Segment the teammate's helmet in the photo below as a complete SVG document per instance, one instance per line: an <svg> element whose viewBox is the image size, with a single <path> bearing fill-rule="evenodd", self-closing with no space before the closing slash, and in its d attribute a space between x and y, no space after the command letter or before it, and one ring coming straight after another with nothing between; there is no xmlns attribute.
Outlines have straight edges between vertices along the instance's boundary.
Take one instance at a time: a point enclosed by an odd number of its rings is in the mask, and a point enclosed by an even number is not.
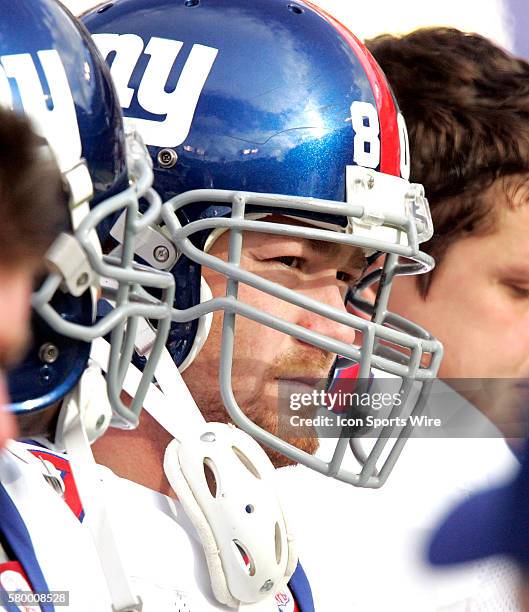
<svg viewBox="0 0 529 612"><path fill-rule="evenodd" d="M432 235L431 217L421 186L408 184L409 166L406 126L383 74L365 47L339 23L308 2L273 0L120 0L88 12L82 17L111 68L126 120L141 132L153 160L156 188L164 200L162 233L170 233L179 257L165 266L175 277L178 289L168 347L180 370L188 366L206 340L206 313L225 310L220 379L224 402L234 422L259 440L294 460L354 484L381 485L398 453L397 447L379 474L374 467L383 447L377 447L359 476L340 468L341 450L331 462L321 461L263 430L246 416L236 402L232 389L231 374L235 314L242 315L360 364L360 376L367 381L372 366L403 378L403 391L407 395L411 380L427 381L435 375L442 349L424 330L394 319L387 325L387 301L393 275L430 271L434 261L418 247ZM369 256L387 253L371 321L336 309L242 270L238 265L240 250L232 249L229 263L207 255L211 239L224 229L236 237L243 231L257 231L339 243L364 248ZM273 317L236 299L239 282L363 332L362 346L352 346ZM229 278L227 298L210 300L200 272L204 265ZM282 223L267 223L267 214L281 214Z"/></svg>
<svg viewBox="0 0 529 612"><path fill-rule="evenodd" d="M156 359L149 360L145 377L131 406L127 408L120 399L121 383L132 353L137 316L159 319L169 314L169 305L160 300L151 300L151 305L133 301L141 285L158 288L172 299L174 282L170 275L152 270L139 270L132 260L136 237L159 211L161 202L152 189L152 165L141 139L131 132L125 134L121 112L108 70L85 28L56 0L19 0L14 3L1 0L2 18L0 26L0 103L29 117L37 134L43 137L42 155L54 155L60 168L69 197L68 225L46 254L50 272L33 296L32 345L22 364L8 375L12 411L21 414L42 410L64 397L76 384L87 365L92 339L111 333L112 344L108 377L111 403L123 425L136 424L144 393L151 379ZM120 215L126 218L123 248L114 258L103 257L101 248ZM99 281L112 292L116 307L96 322L95 310ZM148 214L141 219L138 210L138 197L143 195L150 205ZM160 324L155 353L163 347L164 324Z"/></svg>

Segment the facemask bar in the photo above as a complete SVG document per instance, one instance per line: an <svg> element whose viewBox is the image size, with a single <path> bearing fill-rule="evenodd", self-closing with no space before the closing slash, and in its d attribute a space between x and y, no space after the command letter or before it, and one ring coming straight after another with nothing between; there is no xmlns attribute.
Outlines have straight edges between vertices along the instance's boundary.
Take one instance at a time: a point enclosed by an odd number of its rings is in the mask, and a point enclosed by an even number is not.
<svg viewBox="0 0 529 612"><path fill-rule="evenodd" d="M238 314L304 341L323 350L337 354L361 364L361 373L367 378L372 367L403 378L400 392L405 406L413 381L418 380L422 386L416 410L421 410L427 395L424 383L433 379L438 369L442 351L440 344L424 331L417 337L339 310L250 273L239 267L243 230L330 241L370 250L389 252L387 266L403 273L415 273L429 271L434 266L431 257L419 251L418 230L422 232L421 221L412 216L387 215L383 222L406 233L407 245L386 243L361 236L309 227L254 221L244 218L246 205L259 206L268 209L295 209L329 215L362 217L364 213L362 206L304 198L213 190L198 190L177 196L163 205L162 216L178 249L193 261L225 275L228 280L226 297L214 299L183 311L173 310L173 320L179 322L188 321L217 310L224 310L224 323L221 350L220 378L221 392L225 406L236 424L258 440L296 461L323 473L358 486L379 487L385 481L409 434L407 429L400 433L379 474L374 466L395 428L386 428L360 473L356 474L340 467L350 438L339 438L332 460L327 462L302 451L259 427L246 417L236 401L231 384L235 322L235 315ZM237 289L240 282L357 330L363 333L363 343L360 349L272 316L237 300ZM230 245L229 262L224 262L197 249L188 238L193 232L220 227L230 229ZM175 213L180 208L194 202L224 202L232 204L232 217L199 220L182 227ZM397 361L375 354L374 347L380 340L409 349L411 356ZM397 263L399 255L412 261L404 266ZM422 367L422 357L429 354L429 365ZM389 281L394 274L388 274Z"/></svg>
<svg viewBox="0 0 529 612"><path fill-rule="evenodd" d="M433 340L432 336L424 329L387 309L391 286L394 276L409 274L408 265L399 263L397 258L393 255L388 255L383 267L376 270L367 275L347 297L347 301L361 311L370 316L373 322L389 325L411 335L428 340ZM368 455L365 450L360 439L352 437L349 442L353 454L362 467L361 476L374 475L383 483L387 478L406 440L411 433L411 427L403 430L396 441L394 455L390 454L380 473L376 470L375 464L383 449L378 442ZM404 364L409 362L409 356L389 346L383 344L376 340L373 349L374 353ZM423 412L432 382L426 381L418 399L415 407L411 414L419 416ZM379 286L374 304L363 298L362 293L365 289L377 282ZM347 359L337 358L336 367L347 367L352 364ZM406 379L403 383L400 391L402 397L403 391L409 394L411 389ZM399 416L392 411L389 417Z"/></svg>
<svg viewBox="0 0 529 612"><path fill-rule="evenodd" d="M379 285L374 306L368 310L373 323L378 324L390 323L394 327L419 338L434 340L426 331L401 317L394 316L392 321L387 321L387 308L393 280L395 276L409 273L409 267L405 264L399 264L397 255L387 253L383 268L371 274L358 285L352 295L359 294L368 286L378 281ZM355 457L362 467L359 476L358 486L381 486L387 479L402 449L412 430L411 426L406 425L397 437L380 472L377 469L376 464L388 443L388 437L394 434L396 427L386 427L368 454L364 449L359 438L350 438L349 445ZM381 343L376 337L372 346L373 352L388 359L395 360L403 364L415 361L412 367L416 368L421 364L415 362L420 356L414 352L410 357L395 349ZM424 410L432 380L423 382L414 408L410 415L419 416ZM414 381L412 377L402 378L399 392L403 405L407 403ZM363 370L370 365L365 362L360 364L359 378L365 384L368 374ZM394 405L388 419L399 416L402 410ZM353 297L348 295L348 301L356 305ZM441 346L437 357L440 361L442 354Z"/></svg>
<svg viewBox="0 0 529 612"><path fill-rule="evenodd" d="M132 183L126 190L102 202L89 211L80 223L72 236L63 234L51 248L47 258L53 262L53 270L32 298L32 305L40 316L58 333L87 343L111 333L111 348L107 378L109 398L114 411L113 424L125 428L137 426L140 411L157 363L169 333L171 308L174 300L174 279L171 274L139 265L133 261L136 238L147 226L158 220L162 202L155 191L150 188L153 180L152 164L144 146L135 133L127 134L129 175ZM56 291L75 283L75 279L66 278L70 270L89 270L92 287L102 278L102 297L115 301L115 307L101 319L91 325L80 325L63 319L50 303ZM137 327L139 318L157 320L158 324L153 333L154 339L138 388L129 407L120 399L124 377L133 355ZM94 242L94 232L101 223L122 210L126 211L124 239L120 257L101 256L99 245ZM161 299L142 300L138 293L141 286L161 290ZM141 197L147 202L148 208L144 215L140 215L138 201ZM72 258L79 260L73 266Z"/></svg>

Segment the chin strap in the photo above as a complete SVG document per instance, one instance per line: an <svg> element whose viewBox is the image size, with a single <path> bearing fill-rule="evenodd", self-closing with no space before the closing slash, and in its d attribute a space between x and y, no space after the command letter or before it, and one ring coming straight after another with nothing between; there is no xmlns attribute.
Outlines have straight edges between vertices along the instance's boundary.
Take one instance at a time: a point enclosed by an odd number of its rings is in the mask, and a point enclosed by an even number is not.
<svg viewBox="0 0 529 612"><path fill-rule="evenodd" d="M266 454L253 438L230 424L206 423L168 351L164 350L155 374L159 387L151 385L144 402L144 409L167 431L175 438L167 447L164 460L164 470L170 484L195 528L205 553L213 594L219 603L241 610L255 612L278 611L274 595L286 585L297 564L294 542L274 484L274 468ZM109 351L109 344L101 338L92 343L92 356L98 363L104 364ZM132 395L142 374L131 363L124 380L124 390Z"/></svg>
<svg viewBox="0 0 529 612"><path fill-rule="evenodd" d="M138 612L142 610L142 600L132 592L114 536L106 508L104 487L97 473L97 465L94 459L90 445L94 440L105 432L111 417L111 409L106 394L106 384L99 368L92 363L85 371L81 379L74 390L64 398L58 421L55 446L67 453L76 485L84 508L88 527L92 535L107 583L112 602L112 611L117 612Z"/></svg>

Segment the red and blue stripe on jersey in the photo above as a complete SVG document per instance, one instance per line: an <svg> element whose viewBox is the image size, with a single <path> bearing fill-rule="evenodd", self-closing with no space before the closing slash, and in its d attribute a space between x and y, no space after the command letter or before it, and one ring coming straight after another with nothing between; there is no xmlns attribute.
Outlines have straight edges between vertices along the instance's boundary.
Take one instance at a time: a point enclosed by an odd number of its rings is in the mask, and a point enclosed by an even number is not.
<svg viewBox="0 0 529 612"><path fill-rule="evenodd" d="M43 460L50 462L59 472L65 488L64 495L64 501L72 511L81 523L85 515L82 505L74 479L69 461L64 457L54 453L45 449L28 448L28 451L34 456Z"/></svg>

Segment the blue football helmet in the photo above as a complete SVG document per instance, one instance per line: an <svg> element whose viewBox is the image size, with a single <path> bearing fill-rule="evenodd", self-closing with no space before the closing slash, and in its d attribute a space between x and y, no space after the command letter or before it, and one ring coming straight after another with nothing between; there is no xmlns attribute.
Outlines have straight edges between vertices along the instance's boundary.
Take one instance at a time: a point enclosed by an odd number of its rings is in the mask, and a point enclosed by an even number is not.
<svg viewBox="0 0 529 612"><path fill-rule="evenodd" d="M395 434L398 439L382 466L377 466L390 433L386 430L367 457L358 452L362 469L357 474L340 466L349 438L339 439L332 460L327 462L302 451L255 424L237 404L232 386L233 339L236 315L247 317L359 364L359 378L368 382L372 367L402 378L401 394L406 398L414 381L423 386L435 376L441 356L441 345L424 330L387 312L387 302L394 275L424 273L435 265L431 257L420 251L420 244L432 236L431 218L422 186L409 183L409 157L406 127L384 75L365 47L343 26L309 2L273 0L119 0L87 12L82 18L109 64L127 124L140 131L153 160L155 186L165 203L157 234L170 237L178 253L163 267L174 276L177 287L168 349L181 371L190 365L206 340L209 313L224 310L220 373L221 395L232 420L258 440L296 461L355 485L378 487L384 483L410 430ZM343 312L239 268L242 231L262 232L334 242L364 249L370 259L385 254L382 268L365 279L360 287L379 280L376 308L370 308L370 320ZM362 332L362 346L352 346L271 316L236 299L239 282ZM200 272L204 265L227 276L227 296L211 298ZM207 254L212 241L221 231L230 231L233 246L228 263ZM143 262L153 265L152 248L138 254ZM281 215L281 223L266 222L270 214ZM416 410L420 410L426 393L422 392Z"/></svg>
<svg viewBox="0 0 529 612"><path fill-rule="evenodd" d="M152 379L157 357L164 344L169 325L167 318L174 293L174 277L161 271L143 269L132 261L136 237L160 211L161 201L152 188L152 165L141 139L131 131L125 132L120 108L108 71L87 31L60 3L53 0L20 0L15 3L2 0L2 21L0 25L0 103L28 117L37 133L43 137L43 153L55 155L69 194L69 225L53 244L46 257L49 273L33 295L32 345L23 362L8 373L11 409L16 415L33 413L54 405L75 387L88 364L92 340L109 334L111 342L107 379L109 395L116 425L128 427L136 424L146 390ZM139 318L159 321L144 376L130 407L120 399L123 379L132 355ZM105 246L119 218L124 226L122 248L111 256L103 256L101 245ZM105 316L96 319L96 303L101 292L113 301ZM136 294L141 286L159 289L159 298L144 302ZM141 196L146 203L146 212L142 217L138 211L138 200ZM98 433L103 433L108 423L100 421Z"/></svg>

